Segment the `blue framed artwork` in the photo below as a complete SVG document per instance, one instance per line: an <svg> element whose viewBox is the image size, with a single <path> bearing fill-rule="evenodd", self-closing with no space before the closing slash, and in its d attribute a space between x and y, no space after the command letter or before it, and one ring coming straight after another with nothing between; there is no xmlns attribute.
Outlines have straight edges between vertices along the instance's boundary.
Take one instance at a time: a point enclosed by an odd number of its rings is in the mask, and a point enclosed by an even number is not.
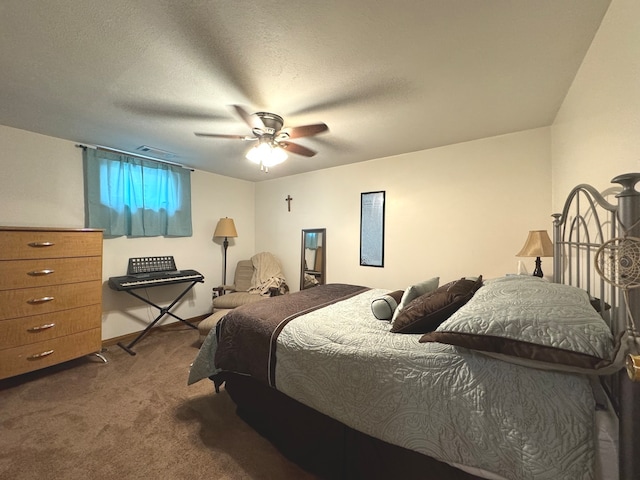
<svg viewBox="0 0 640 480"><path fill-rule="evenodd" d="M377 191L375 192L367 192L361 194L361 217L360 240L360 265L365 266L384 267L384 240L385 218L385 191Z"/></svg>

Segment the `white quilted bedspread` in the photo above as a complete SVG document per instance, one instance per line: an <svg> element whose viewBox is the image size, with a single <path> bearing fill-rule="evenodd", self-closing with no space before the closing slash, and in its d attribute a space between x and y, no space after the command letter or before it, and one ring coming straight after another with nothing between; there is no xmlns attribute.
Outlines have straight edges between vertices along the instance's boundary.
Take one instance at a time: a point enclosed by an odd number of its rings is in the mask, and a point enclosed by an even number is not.
<svg viewBox="0 0 640 480"><path fill-rule="evenodd" d="M287 324L279 336L277 348L276 387L289 396L353 428L396 445L420 452L449 463L474 467L508 479L590 480L594 478L594 401L588 378L578 375L542 371L507 363L460 348L435 343L419 344L420 335L392 334L388 322L375 319L370 310L371 300L387 291L373 289L350 299L308 314ZM370 352L365 359L362 351Z"/></svg>

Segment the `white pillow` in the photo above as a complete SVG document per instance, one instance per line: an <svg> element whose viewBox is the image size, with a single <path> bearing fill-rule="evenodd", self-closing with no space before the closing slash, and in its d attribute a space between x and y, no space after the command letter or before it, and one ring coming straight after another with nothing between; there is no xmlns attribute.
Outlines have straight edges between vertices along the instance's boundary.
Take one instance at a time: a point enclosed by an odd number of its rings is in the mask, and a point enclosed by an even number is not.
<svg viewBox="0 0 640 480"><path fill-rule="evenodd" d="M376 319L390 321L401 299L404 292L399 290L398 290L374 299L371 304L372 312Z"/></svg>
<svg viewBox="0 0 640 480"><path fill-rule="evenodd" d="M400 302L393 314L391 321L393 322L407 305L412 301L420 296L433 291L437 289L439 285L439 277L435 277L410 286L405 290Z"/></svg>

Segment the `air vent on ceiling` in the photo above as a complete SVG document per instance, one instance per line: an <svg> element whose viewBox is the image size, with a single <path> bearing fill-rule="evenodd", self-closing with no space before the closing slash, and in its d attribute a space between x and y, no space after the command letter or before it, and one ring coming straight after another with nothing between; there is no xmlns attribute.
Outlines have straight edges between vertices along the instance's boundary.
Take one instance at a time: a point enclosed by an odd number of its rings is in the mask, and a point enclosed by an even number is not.
<svg viewBox="0 0 640 480"><path fill-rule="evenodd" d="M178 155L168 151L163 150L158 148L143 145L136 148L136 150L145 154L151 156L168 160L178 157Z"/></svg>

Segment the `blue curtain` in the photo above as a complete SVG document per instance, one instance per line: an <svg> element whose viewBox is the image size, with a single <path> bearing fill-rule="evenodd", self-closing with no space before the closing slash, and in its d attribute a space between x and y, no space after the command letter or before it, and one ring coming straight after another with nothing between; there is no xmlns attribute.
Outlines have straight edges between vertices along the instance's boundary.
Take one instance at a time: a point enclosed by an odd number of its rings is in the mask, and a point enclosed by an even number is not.
<svg viewBox="0 0 640 480"><path fill-rule="evenodd" d="M129 236L133 237L154 236L192 236L190 178L190 171L180 167L135 157L85 147L83 155L85 182L85 210L87 227L103 229L105 236Z"/></svg>
<svg viewBox="0 0 640 480"><path fill-rule="evenodd" d="M305 234L305 248L314 250L317 249L318 245L318 241L319 233L312 232L308 232L306 233Z"/></svg>

